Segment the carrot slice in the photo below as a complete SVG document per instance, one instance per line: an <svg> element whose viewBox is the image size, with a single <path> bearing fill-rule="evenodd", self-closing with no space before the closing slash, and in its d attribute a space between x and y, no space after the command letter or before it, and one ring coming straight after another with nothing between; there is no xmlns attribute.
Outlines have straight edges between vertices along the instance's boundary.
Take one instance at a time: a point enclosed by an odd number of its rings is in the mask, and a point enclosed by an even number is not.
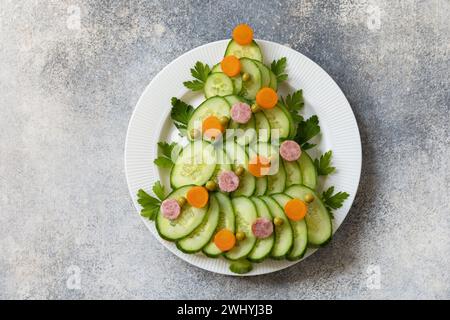
<svg viewBox="0 0 450 320"><path fill-rule="evenodd" d="M217 247L223 252L225 251L229 251L231 249L235 246L236 240L234 233L227 229L221 229L214 237L214 242Z"/></svg>
<svg viewBox="0 0 450 320"><path fill-rule="evenodd" d="M195 186L191 188L190 188L186 195L187 201L190 205L196 208L201 208L205 207L208 202L209 198L209 196L208 192L206 188L201 186Z"/></svg>
<svg viewBox="0 0 450 320"><path fill-rule="evenodd" d="M270 160L262 156L256 156L255 158L250 161L248 165L248 169L251 174L256 177L261 177L267 174L267 172L270 167Z"/></svg>
<svg viewBox="0 0 450 320"><path fill-rule="evenodd" d="M236 57L232 55L227 56L222 59L221 63L221 68L222 70L227 76L232 77L236 76L240 73L241 69L241 65L240 60Z"/></svg>
<svg viewBox="0 0 450 320"><path fill-rule="evenodd" d="M241 45L246 45L250 44L253 40L253 31L251 27L249 25L245 24L238 24L234 29L232 35L234 41Z"/></svg>
<svg viewBox="0 0 450 320"><path fill-rule="evenodd" d="M294 221L298 221L302 220L306 216L307 210L307 206L305 202L297 198L295 198L290 200L284 205L284 210L288 218Z"/></svg>
<svg viewBox="0 0 450 320"><path fill-rule="evenodd" d="M203 120L202 127L202 131L205 136L209 138L216 138L222 134L224 130L224 127L216 116L209 116Z"/></svg>
<svg viewBox="0 0 450 320"><path fill-rule="evenodd" d="M265 109L272 109L277 104L278 100L278 96L276 92L276 91L271 88L266 87L259 90L256 96L256 101L258 105Z"/></svg>

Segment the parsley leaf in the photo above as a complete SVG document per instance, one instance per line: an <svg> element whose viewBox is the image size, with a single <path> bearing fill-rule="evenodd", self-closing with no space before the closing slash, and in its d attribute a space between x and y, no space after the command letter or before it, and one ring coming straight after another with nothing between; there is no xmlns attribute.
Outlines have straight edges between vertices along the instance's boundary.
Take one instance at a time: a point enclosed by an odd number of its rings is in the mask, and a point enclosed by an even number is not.
<svg viewBox="0 0 450 320"><path fill-rule="evenodd" d="M202 82L198 80L194 80L190 81L187 81L183 82L183 85L187 88L193 91L199 91L203 89L204 87L204 82Z"/></svg>
<svg viewBox="0 0 450 320"><path fill-rule="evenodd" d="M166 142L158 142L159 151L163 154L154 160L154 164L162 168L171 168L173 165L181 149L181 147L175 142L171 142L173 143L169 144Z"/></svg>
<svg viewBox="0 0 450 320"><path fill-rule="evenodd" d="M297 128L299 123L304 120L303 118L298 112L303 108L304 104L303 94L302 90L298 90L292 94L289 94L284 100L281 96L280 101L280 103L288 110L291 115L292 119L293 119L295 128Z"/></svg>
<svg viewBox="0 0 450 320"><path fill-rule="evenodd" d="M297 128L297 133L294 139L301 147L303 151L304 150L309 149L315 146L315 144L306 143L313 137L320 133L320 129L318 117L315 115L308 118L310 119L300 121Z"/></svg>
<svg viewBox="0 0 450 320"><path fill-rule="evenodd" d="M203 64L202 62L198 61L197 61L194 67L190 69L191 73L192 76L198 80L187 81L183 82L184 86L193 91L198 91L203 89L205 83L207 78L211 72L211 70L208 64Z"/></svg>
<svg viewBox="0 0 450 320"><path fill-rule="evenodd" d="M165 189L163 185L161 185L160 181L156 181L152 188L153 193L161 200L164 200L165 198Z"/></svg>
<svg viewBox="0 0 450 320"><path fill-rule="evenodd" d="M288 76L285 72L287 59L285 58L287 57L284 57L278 60L274 60L271 64L271 70L275 75L277 79L277 82L278 84L286 80Z"/></svg>
<svg viewBox="0 0 450 320"><path fill-rule="evenodd" d="M320 159L315 159L314 162L317 172L319 176L325 176L329 174L334 172L336 168L331 166L331 162L332 152L331 150L320 156Z"/></svg>
<svg viewBox="0 0 450 320"><path fill-rule="evenodd" d="M143 209L141 211L141 216L148 218L149 220L153 220L155 219L160 207L161 201L158 199L151 196L143 190L139 189L137 194L138 198L138 202L142 207Z"/></svg>
<svg viewBox="0 0 450 320"><path fill-rule="evenodd" d="M173 120L175 125L180 132L181 135L187 135L187 125L195 109L190 105L187 104L181 100L175 97L171 99L172 108L171 113L171 117Z"/></svg>
<svg viewBox="0 0 450 320"><path fill-rule="evenodd" d="M324 203L326 208L332 216L332 213L333 209L337 209L341 207L343 203L349 196L350 195L346 192L339 192L333 195L334 191L334 187L332 186L322 193L322 200Z"/></svg>

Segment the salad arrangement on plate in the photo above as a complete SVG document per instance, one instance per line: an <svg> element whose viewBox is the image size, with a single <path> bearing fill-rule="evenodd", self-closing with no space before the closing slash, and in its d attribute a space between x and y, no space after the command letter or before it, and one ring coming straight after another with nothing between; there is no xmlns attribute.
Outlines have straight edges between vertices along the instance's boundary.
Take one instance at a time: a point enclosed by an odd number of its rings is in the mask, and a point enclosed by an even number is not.
<svg viewBox="0 0 450 320"><path fill-rule="evenodd" d="M286 57L275 60L269 65L264 64L262 52L253 38L253 30L244 23L235 28L222 60L212 67L199 61L190 71L194 79L184 82L188 89L204 94L205 100L196 108L175 97L171 99L171 116L174 125L185 139L186 143L162 141L158 143L159 155L154 161L155 165L170 172L170 188L157 181L153 186L151 195L142 189L138 191L138 201L142 208L141 215L153 221L159 234L163 239L176 242L178 249L188 254L201 253L211 258L223 257L230 261L230 271L241 274L252 271L252 263L262 263L266 258L296 260L301 259L309 246L322 246L328 243L332 237L333 210L339 208L349 195L345 192L335 192L333 186L319 193L318 176L327 176L336 170L331 164L332 150L313 160L306 150L316 147L310 140L321 132L317 115L306 119L300 113L304 105L302 89L283 97L277 93L279 85L286 81L288 76L285 72L287 64Z"/></svg>

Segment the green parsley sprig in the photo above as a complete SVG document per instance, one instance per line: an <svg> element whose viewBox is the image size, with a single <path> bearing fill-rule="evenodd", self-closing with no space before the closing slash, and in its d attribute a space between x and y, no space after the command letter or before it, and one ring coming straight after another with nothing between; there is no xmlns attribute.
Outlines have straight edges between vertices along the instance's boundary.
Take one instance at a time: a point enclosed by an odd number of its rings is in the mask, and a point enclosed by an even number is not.
<svg viewBox="0 0 450 320"><path fill-rule="evenodd" d="M277 79L277 83L279 84L286 80L287 80L288 76L285 72L287 61L286 57L284 57L278 60L274 60L271 64L271 70L275 75Z"/></svg>
<svg viewBox="0 0 450 320"><path fill-rule="evenodd" d="M332 166L331 165L332 152L330 149L329 151L321 155L320 158L314 160L314 164L316 168L317 172L319 176L325 176L334 172L336 168Z"/></svg>
<svg viewBox="0 0 450 320"><path fill-rule="evenodd" d="M183 85L189 89L193 91L198 91L203 90L204 86L205 83L207 78L211 72L211 70L208 64L203 64L202 62L198 61L197 61L194 67L190 69L191 73L191 74L195 79L196 80L187 81L183 82Z"/></svg>
<svg viewBox="0 0 450 320"><path fill-rule="evenodd" d="M172 108L171 113L171 117L174 122L174 124L180 132L181 136L187 136L187 126L189 121L191 117L194 112L194 108L190 105L187 104L181 100L173 96L171 100Z"/></svg>
<svg viewBox="0 0 450 320"><path fill-rule="evenodd" d="M302 150L307 150L312 148L316 146L316 144L312 144L308 142L311 139L320 133L319 119L318 119L317 115L312 115L308 120L302 120L298 123L296 136L295 136L294 140L300 145Z"/></svg>
<svg viewBox="0 0 450 320"><path fill-rule="evenodd" d="M181 148L175 141L170 144L166 142L158 142L158 148L161 154L161 155L157 157L154 161L154 164L161 168L171 168L174 164L175 159L178 155L181 149Z"/></svg>
<svg viewBox="0 0 450 320"><path fill-rule="evenodd" d="M324 202L326 208L332 217L333 215L333 210L337 209L341 207L342 207L343 203L349 196L350 195L346 192L338 192L334 194L334 186L330 186L327 190L323 192L321 197L323 202Z"/></svg>
<svg viewBox="0 0 450 320"><path fill-rule="evenodd" d="M158 180L152 187L153 192L156 196L156 198L150 195L142 189L139 189L137 195L138 199L138 203L142 206L141 215L142 216L150 220L154 220L160 208L162 200L166 199L165 198L165 189Z"/></svg>

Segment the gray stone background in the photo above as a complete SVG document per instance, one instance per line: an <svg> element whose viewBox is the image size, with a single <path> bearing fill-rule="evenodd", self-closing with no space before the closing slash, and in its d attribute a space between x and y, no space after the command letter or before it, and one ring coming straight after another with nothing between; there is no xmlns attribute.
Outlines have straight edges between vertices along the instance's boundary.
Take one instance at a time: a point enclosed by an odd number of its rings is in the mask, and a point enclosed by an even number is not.
<svg viewBox="0 0 450 320"><path fill-rule="evenodd" d="M315 299L338 298L450 298L449 121L449 93L450 5L449 0L411 1L308 1L99 1L77 0L32 1L0 0L0 298L49 299L70 298L204 298L208 299L227 298ZM123 166L123 149L128 122L138 98L154 75L172 60L188 50L208 42L229 37L233 26L240 22L248 22L255 28L257 37L286 44L315 60L336 80L350 101L360 128L364 158L360 187L353 207L331 244L300 264L278 273L245 279L212 274L187 264L162 247L151 235L138 217L128 195Z"/></svg>

